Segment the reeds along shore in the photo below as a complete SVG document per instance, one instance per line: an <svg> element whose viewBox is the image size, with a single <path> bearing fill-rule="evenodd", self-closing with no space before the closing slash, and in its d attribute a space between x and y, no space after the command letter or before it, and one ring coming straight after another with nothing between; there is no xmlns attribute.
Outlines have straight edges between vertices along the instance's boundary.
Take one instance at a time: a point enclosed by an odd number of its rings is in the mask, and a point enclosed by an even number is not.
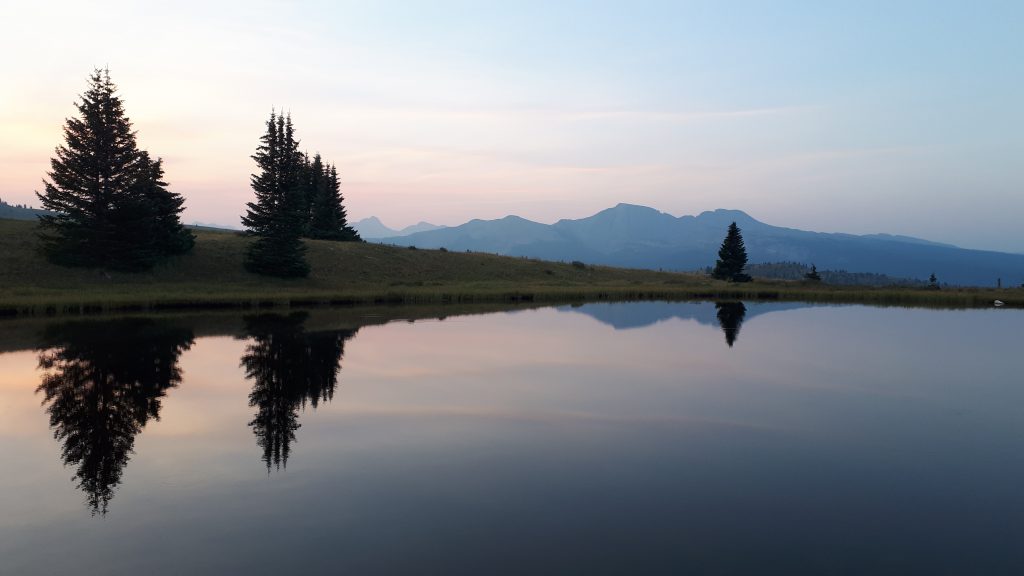
<svg viewBox="0 0 1024 576"><path fill-rule="evenodd" d="M55 266L40 256L35 222L0 220L0 315L11 316L178 309L293 307L381 304L433 304L503 302L563 303L583 301L652 299L667 300L720 299L803 301L903 306L964 307L991 306L996 298L1009 307L1024 307L1024 289L945 289L844 287L814 283L766 280L737 284L713 280L701 274L674 273L561 263L486 254L428 250L363 243L307 242L312 273L309 278L289 280L267 278L247 273L241 265L249 238L237 233L197 229L195 250L141 274Z"/></svg>

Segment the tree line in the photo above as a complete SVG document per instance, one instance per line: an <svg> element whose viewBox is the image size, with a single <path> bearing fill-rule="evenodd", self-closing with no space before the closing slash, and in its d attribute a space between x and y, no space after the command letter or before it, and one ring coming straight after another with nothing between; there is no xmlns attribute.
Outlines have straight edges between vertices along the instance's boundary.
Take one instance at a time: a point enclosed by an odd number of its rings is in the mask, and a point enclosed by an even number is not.
<svg viewBox="0 0 1024 576"><path fill-rule="evenodd" d="M87 88L75 105L79 115L65 120L63 144L57 147L41 193L36 193L47 213L40 217L40 237L46 257L56 264L133 271L147 270L169 257L190 252L196 240L180 220L185 198L167 188L162 159L139 147L136 134L108 70L97 69L89 76ZM254 158L259 171L250 178L256 201L248 203L243 223L252 237L245 260L246 268L255 273L287 277L308 275L303 238L339 241L360 241L357 232L348 225L337 169L318 155L301 154L290 118L272 113Z"/></svg>
<svg viewBox="0 0 1024 576"><path fill-rule="evenodd" d="M824 284L859 286L900 286L920 288L928 286L928 281L909 278L900 278L878 273L858 272L850 272L842 269L832 270L819 270L815 267L798 262L783 262L760 263L749 265L747 269L748 273L755 277L785 280L815 280L814 275Z"/></svg>

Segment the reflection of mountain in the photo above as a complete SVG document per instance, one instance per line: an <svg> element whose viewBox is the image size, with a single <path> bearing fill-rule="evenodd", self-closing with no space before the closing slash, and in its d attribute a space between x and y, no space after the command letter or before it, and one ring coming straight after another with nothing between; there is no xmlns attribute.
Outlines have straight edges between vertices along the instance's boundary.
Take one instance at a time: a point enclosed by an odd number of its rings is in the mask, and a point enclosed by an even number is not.
<svg viewBox="0 0 1024 576"><path fill-rule="evenodd" d="M133 319L104 322L85 322L50 326L45 335L46 346L40 352L39 366L47 371L37 391L43 393L54 435L62 444L62 457L66 465L75 466L78 485L85 493L93 513L105 514L133 448L135 438L150 418L158 419L162 396L182 381L178 362L180 354L191 347L194 335L187 329L167 327L153 320Z"/></svg>
<svg viewBox="0 0 1024 576"><path fill-rule="evenodd" d="M716 302L715 306L717 310L716 316L725 335L726 342L731 349L737 338L743 321L747 311L746 306L741 302Z"/></svg>
<svg viewBox="0 0 1024 576"><path fill-rule="evenodd" d="M333 398L345 341L353 337L358 329L317 332L306 332L304 328L306 314L297 313L287 316L270 314L246 318L246 331L253 341L247 348L241 362L246 371L246 377L254 381L249 399L250 405L258 409L249 425L253 428L258 444L263 450L263 458L268 468L286 466L295 432L299 428L298 413L308 403L315 409L321 401L328 402Z"/></svg>
<svg viewBox="0 0 1024 576"><path fill-rule="evenodd" d="M559 310L585 314L604 324L611 326L617 330L646 327L660 322L672 319L692 320L707 326L719 327L721 323L718 315L719 310L714 302L653 302L603 303L594 303L577 306L562 306ZM772 302L768 303L748 303L745 307L746 321L765 313L810 307L814 304L795 302Z"/></svg>

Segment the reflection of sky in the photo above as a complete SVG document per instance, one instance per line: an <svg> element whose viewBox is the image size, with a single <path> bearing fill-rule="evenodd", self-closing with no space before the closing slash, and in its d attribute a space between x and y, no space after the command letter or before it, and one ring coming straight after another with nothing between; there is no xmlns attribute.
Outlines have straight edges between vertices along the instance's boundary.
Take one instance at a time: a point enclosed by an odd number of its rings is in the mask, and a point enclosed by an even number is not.
<svg viewBox="0 0 1024 576"><path fill-rule="evenodd" d="M1021 149L1022 48L1020 3L876 3L652 2L250 2L245 5L191 1L158 3L74 1L8 3L0 48L9 57L0 93L0 198L32 203L63 123L92 66L110 65L144 147L165 158L169 182L187 197L185 220L236 224L246 201L253 149L271 106L292 110L304 148L338 162L351 217L376 215L397 228L424 219L447 225L515 213L544 222L582 217L620 202L647 204L680 216L721 207L741 209L774 224L829 231L906 233L976 247L1024 250L1015 215L1024 211L1017 152Z"/></svg>
<svg viewBox="0 0 1024 576"><path fill-rule="evenodd" d="M896 553L962 567L983 553L998 569L1008 556L998 542L1017 542L1023 473L1018 455L1024 428L1014 352L1021 313L1014 310L960 312L828 306L757 315L745 323L735 347L728 348L718 327L675 318L644 328L618 331L585 315L547 309L363 327L346 345L334 401L303 413L287 469L267 474L250 429L249 383L237 363L247 343L225 337L201 338L180 359L185 381L165 397L159 423L151 420L141 434L107 518L90 518L60 461L35 389L34 353L0 354L0 452L9 472L0 478L0 555L20 572L116 573L218 573L227 569L380 572L433 564L463 571L529 572L538 550L553 567L605 562L607 566L641 566L659 554L733 562L735 571L750 572L744 561L784 562L794 550L822 550L822 557L800 566L867 567ZM47 551L31 545L46 533Z"/></svg>

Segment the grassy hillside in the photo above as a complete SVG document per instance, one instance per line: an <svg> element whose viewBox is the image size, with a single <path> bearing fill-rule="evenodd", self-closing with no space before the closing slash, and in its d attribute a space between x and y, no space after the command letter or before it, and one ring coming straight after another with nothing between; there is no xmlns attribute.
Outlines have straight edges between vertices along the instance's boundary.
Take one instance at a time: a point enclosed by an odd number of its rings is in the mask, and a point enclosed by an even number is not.
<svg viewBox="0 0 1024 576"><path fill-rule="evenodd" d="M21 205L12 205L7 203L0 199L0 219L11 219L36 221L41 214L47 214L44 211Z"/></svg>
<svg viewBox="0 0 1024 576"><path fill-rule="evenodd" d="M7 314L74 313L86 311L210 307L235 307L288 305L516 301L558 301L653 298L671 299L724 298L818 300L844 302L925 303L965 306L990 304L996 296L1011 305L1024 305L1024 294L1021 290L936 292L908 289L867 290L863 288L849 289L780 281L736 285L711 280L703 276L567 264L481 254L423 250L359 243L307 242L312 273L308 279L282 280L262 277L244 272L242 261L249 239L234 232L198 230L194 252L171 260L148 273L136 274L57 267L40 257L35 222L0 220L0 312Z"/></svg>

